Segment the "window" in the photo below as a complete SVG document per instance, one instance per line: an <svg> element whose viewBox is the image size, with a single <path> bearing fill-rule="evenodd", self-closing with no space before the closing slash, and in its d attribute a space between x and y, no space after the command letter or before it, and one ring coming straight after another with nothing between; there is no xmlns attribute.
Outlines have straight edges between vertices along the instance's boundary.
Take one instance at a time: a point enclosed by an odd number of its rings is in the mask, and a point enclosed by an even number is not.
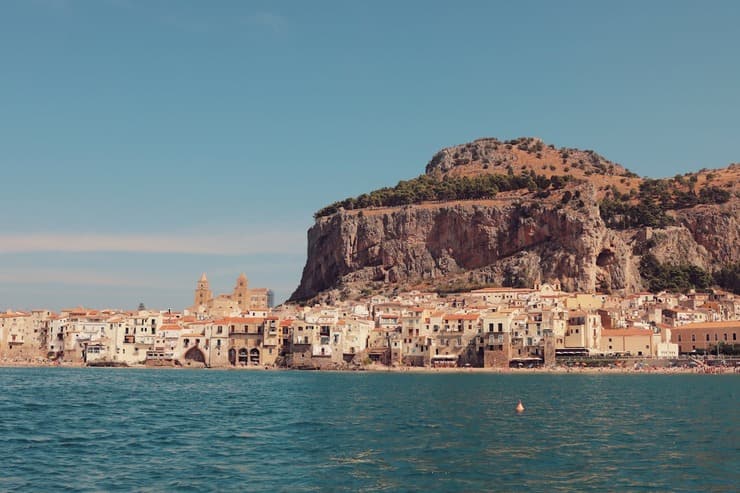
<svg viewBox="0 0 740 493"><path fill-rule="evenodd" d="M692 334L691 337L692 342L695 342L696 340L696 335L694 334Z"/></svg>
<svg viewBox="0 0 740 493"><path fill-rule="evenodd" d="M706 334L706 341L710 341L710 337L709 334Z"/></svg>
<svg viewBox="0 0 740 493"><path fill-rule="evenodd" d="M218 326L217 329L217 334L222 334L223 330L223 327L222 326Z"/></svg>

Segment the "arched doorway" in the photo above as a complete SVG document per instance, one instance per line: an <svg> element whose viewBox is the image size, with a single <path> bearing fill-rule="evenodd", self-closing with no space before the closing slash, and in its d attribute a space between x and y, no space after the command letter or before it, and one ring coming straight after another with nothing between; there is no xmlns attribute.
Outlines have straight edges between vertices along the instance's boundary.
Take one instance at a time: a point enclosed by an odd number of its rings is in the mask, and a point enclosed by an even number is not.
<svg viewBox="0 0 740 493"><path fill-rule="evenodd" d="M184 356L185 359L202 363L205 363L205 356L201 350L197 347L193 347L187 351Z"/></svg>
<svg viewBox="0 0 740 493"><path fill-rule="evenodd" d="M247 364L248 362L248 354L247 349L243 348L239 350L238 355L238 360L240 364Z"/></svg>
<svg viewBox="0 0 740 493"><path fill-rule="evenodd" d="M260 363L260 354L258 349L254 348L250 350L250 363L254 365L259 365Z"/></svg>
<svg viewBox="0 0 740 493"><path fill-rule="evenodd" d="M232 348L228 350L228 358L229 362L231 365L235 365L236 363L236 350Z"/></svg>

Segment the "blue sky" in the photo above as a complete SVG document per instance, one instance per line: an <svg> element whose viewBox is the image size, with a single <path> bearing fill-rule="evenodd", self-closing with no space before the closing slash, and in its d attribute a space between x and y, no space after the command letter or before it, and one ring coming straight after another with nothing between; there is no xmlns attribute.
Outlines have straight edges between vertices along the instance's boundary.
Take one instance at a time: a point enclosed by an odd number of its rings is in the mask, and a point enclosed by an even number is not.
<svg viewBox="0 0 740 493"><path fill-rule="evenodd" d="M705 167L720 167L739 160L736 146L740 132L739 1L575 2L289 1L9 0L0 3L0 297L0 308L85 306L133 308L141 301L154 308L183 308L191 303L195 282L204 270L216 292L230 291L239 272L246 272L253 286L272 287L282 300L297 286L305 257L305 235L314 211L329 202L418 175L437 149L482 137L537 136L554 145L593 149L645 176L668 176Z"/></svg>

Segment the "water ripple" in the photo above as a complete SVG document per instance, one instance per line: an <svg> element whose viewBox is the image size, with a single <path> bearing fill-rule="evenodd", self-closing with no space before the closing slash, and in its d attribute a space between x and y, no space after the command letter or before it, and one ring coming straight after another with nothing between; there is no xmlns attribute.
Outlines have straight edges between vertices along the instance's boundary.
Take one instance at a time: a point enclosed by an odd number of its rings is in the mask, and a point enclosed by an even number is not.
<svg viewBox="0 0 740 493"><path fill-rule="evenodd" d="M402 374L194 371L56 368L52 369L0 369L0 491L491 491L734 491L740 480L740 440L737 410L740 381L736 376L663 375L572 375ZM519 416L512 410L518 399L524 400L527 411Z"/></svg>

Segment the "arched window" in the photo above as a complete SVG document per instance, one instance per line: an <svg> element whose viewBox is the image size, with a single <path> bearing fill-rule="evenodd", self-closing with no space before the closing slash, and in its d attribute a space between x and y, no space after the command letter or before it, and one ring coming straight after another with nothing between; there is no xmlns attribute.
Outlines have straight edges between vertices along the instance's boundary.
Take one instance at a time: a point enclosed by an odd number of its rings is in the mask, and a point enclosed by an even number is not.
<svg viewBox="0 0 740 493"><path fill-rule="evenodd" d="M248 353L246 349L247 348L243 348L238 351L238 360L240 364L246 364L248 361Z"/></svg>

